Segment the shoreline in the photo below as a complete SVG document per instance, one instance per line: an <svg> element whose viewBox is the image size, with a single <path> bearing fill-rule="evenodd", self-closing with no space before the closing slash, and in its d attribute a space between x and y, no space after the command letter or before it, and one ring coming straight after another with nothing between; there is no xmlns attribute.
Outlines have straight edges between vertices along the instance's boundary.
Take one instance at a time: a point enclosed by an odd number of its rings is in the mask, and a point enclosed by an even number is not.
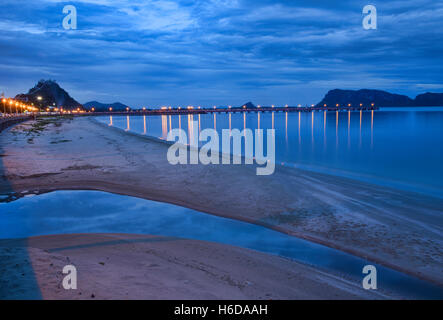
<svg viewBox="0 0 443 320"><path fill-rule="evenodd" d="M284 258L238 247L209 242L151 235L91 233L93 234L71 234L33 237L25 239L0 240L0 254L3 258L3 272L0 276L0 280L4 285L0 290L0 299L25 299L31 297L38 299L79 299L84 300L119 299L212 300L227 299L231 300L332 299L399 299L403 297L393 293L364 290L359 284L330 273ZM78 281L77 290L66 290L62 287L63 267L68 264L76 266Z"/></svg>
<svg viewBox="0 0 443 320"><path fill-rule="evenodd" d="M12 117L3 117L5 118L0 117L0 133L10 127L21 122L27 121L31 119L31 116L16 116Z"/></svg>
<svg viewBox="0 0 443 320"><path fill-rule="evenodd" d="M399 267L396 265L383 260L379 260L376 256L363 256L360 251L352 248L344 248L340 246L336 246L332 243L300 233L289 231L283 227L276 226L269 224L258 222L252 219L244 218L240 216L231 216L224 214L213 213L199 209L187 207L186 203L178 203L168 198L161 199L156 197L152 198L142 194L137 195L133 191L128 189L120 191L121 186L119 185L105 184L97 185L94 188L90 187L96 183L93 181L82 181L87 187L80 186L66 187L42 190L35 190L36 193L31 193L37 195L59 191L100 191L123 196L127 196L170 204L184 207L215 216L244 222L264 227L281 233L318 244L323 246L341 251L383 266L431 284L443 288L443 283L436 282L432 279L410 271L409 269ZM286 258L285 257L278 255L278 257Z"/></svg>
<svg viewBox="0 0 443 320"><path fill-rule="evenodd" d="M316 173L333 177L348 179L353 181L375 185L383 188L387 188L414 193L418 193L424 196L439 198L443 200L443 195L438 188L426 188L421 185L415 185L385 178L378 178L374 176L366 175L360 175L356 172L346 171L339 169L333 169L333 173L326 167L301 164L287 163L284 165L276 161L273 165L287 168L291 168L309 173ZM110 126L105 123L98 120L94 117L91 117L90 120L108 130L115 130L122 131L126 134L146 139L146 140L158 143L162 143L167 145L171 145L174 143L151 135L143 134L131 131L125 131L124 129L114 126ZM230 156L219 151L218 151L221 158ZM243 163L246 157L242 155L241 158ZM190 148L189 145L182 145L186 148ZM203 147L199 147L199 152Z"/></svg>
<svg viewBox="0 0 443 320"><path fill-rule="evenodd" d="M358 239L354 236L347 241L339 241L324 236L322 237L312 231L312 224L307 228L294 228L291 224L285 223L275 223L275 220L268 217L253 215L243 215L231 210L222 210L213 203L207 203L203 202L197 203L189 203L188 197L176 197L172 196L157 186L150 187L131 183L113 183L115 181L123 178L124 174L116 172L108 173L112 178L107 177L105 180L102 175L97 179L91 179L92 173L99 168L87 168L78 166L75 172L89 171L88 178L83 174L82 180L75 177L70 176L68 181L61 176L66 175L66 170L53 175L47 175L50 173L57 173L53 172L40 173L34 170L27 170L28 175L24 177L19 175L9 177L8 181L12 182L12 191L19 192L26 190L36 190L36 183L35 179L39 179L40 185L47 186L38 188L43 191L68 190L96 190L138 197L156 201L166 202L187 207L193 209L224 217L248 222L264 226L290 235L295 236L346 252L359 256L388 267L416 277L433 283L441 286L443 282L437 270L441 264L441 255L438 257L438 252L442 253L439 244L442 240L440 236L434 237L431 241L437 241L437 245L434 251L434 256L436 253L437 265L431 266L431 270L434 270L433 275L425 274L416 269L409 267L408 258L405 263L399 263L398 258L394 263L388 262L392 259L386 259L386 252L383 255L378 252L372 252L363 250L360 244L366 239ZM328 177L324 175L312 173L305 173L298 170L279 167L279 172L284 171L284 176L289 173L294 176L296 172L296 178L301 178L305 179L309 182L320 184L321 190L324 190L325 184L333 183L337 186L337 181L341 184L341 188L347 190L351 187L358 186L368 193L373 193L380 187L371 185L334 177ZM386 188L382 188L387 195L395 195L395 197L401 197L402 201L411 201L411 198L420 198L418 202L422 202L421 198L430 199L436 202L431 210L435 210L434 206L438 208L440 201L429 197L425 197L406 192L400 192ZM323 222L317 216L329 218L314 206L311 211L301 212L306 220L312 218L316 223ZM232 167L236 172L247 176L254 181L258 178L252 178L250 174L256 166L246 167L244 166ZM126 140L133 137L125 132L116 132L110 135L119 137L118 140ZM428 223L431 221L418 221L421 225L426 227L429 231L434 227ZM199 170L205 173L211 168L215 170L220 169L213 166L204 167L198 166ZM152 138L133 134L133 136L142 141L146 144L146 138L150 139ZM410 216L404 217L404 216L395 223L403 222L400 220L405 220L411 222L406 220L412 220ZM158 148L165 148L164 141L159 139L158 144L164 144ZM274 184L273 177L263 179ZM350 232L351 234L359 234L345 228L344 232ZM425 263L424 269L430 270L429 263ZM383 250L384 243L383 238L379 245ZM82 125L91 128L83 120ZM0 186L0 190L5 189L4 183ZM328 206L324 206L325 211L331 210ZM9 155L1 158L8 161ZM385 240L389 240L389 235L384 235ZM371 204L370 208L374 211L374 204ZM358 226L358 221L350 221ZM115 128L115 130L109 130L106 132L111 132L116 130L122 131ZM273 211L275 206L278 202L274 201ZM414 204L415 209L421 206ZM351 202L356 201L351 196ZM419 218L416 213L415 220ZM288 218L286 213L283 218ZM70 159L69 162L77 162ZM393 247L387 247L388 251ZM35 177L35 174L40 175L39 177ZM79 123L78 119L73 121ZM288 172L288 170L292 170L295 172ZM389 206L394 206L391 202ZM286 208L282 204L281 208ZM437 228L441 227L437 223ZM348 228L352 228L352 225L348 226ZM166 152L163 157L166 158ZM224 170L225 173L230 170ZM29 174L33 172L34 176ZM164 166L168 166L167 162ZM7 169L10 168L6 164ZM423 244L419 247L423 248ZM286 197L285 202L288 202ZM242 181L247 183L249 181ZM343 231L339 230L341 234ZM166 162L165 158L163 162ZM42 179L47 181L41 181Z"/></svg>

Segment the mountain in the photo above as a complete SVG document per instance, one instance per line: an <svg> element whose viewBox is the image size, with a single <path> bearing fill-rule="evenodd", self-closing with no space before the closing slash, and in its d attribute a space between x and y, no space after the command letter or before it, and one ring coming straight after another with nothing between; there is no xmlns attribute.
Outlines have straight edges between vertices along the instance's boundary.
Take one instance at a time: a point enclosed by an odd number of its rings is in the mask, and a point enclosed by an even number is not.
<svg viewBox="0 0 443 320"><path fill-rule="evenodd" d="M87 110L92 110L90 109L95 108L95 112L96 111L100 112L109 111L109 108L112 108L113 111L126 111L126 108L130 108L129 107L119 102L112 103L110 104L106 104L95 101L90 101L92 102L88 102L83 105Z"/></svg>
<svg viewBox="0 0 443 320"><path fill-rule="evenodd" d="M443 106L443 93L432 93L426 92L428 93L421 94L417 96L414 100L414 105L417 106Z"/></svg>
<svg viewBox="0 0 443 320"><path fill-rule="evenodd" d="M365 105L369 105L373 103L377 106L382 107L405 106L412 106L414 101L410 98L404 95L393 94L385 91L379 90L362 89L357 91L353 90L347 90L335 89L328 92L318 106L322 106L326 104L330 106L334 106L337 104L344 106L350 104L354 106L361 104Z"/></svg>
<svg viewBox="0 0 443 320"><path fill-rule="evenodd" d="M248 109L252 109L257 107L251 102L246 102L248 103L243 104L240 108L246 107Z"/></svg>
<svg viewBox="0 0 443 320"><path fill-rule="evenodd" d="M50 107L48 106L62 107L67 110L70 110L79 108L83 109L83 107L80 103L75 100L63 89L53 80L40 80L36 85L36 86L29 90L27 94L19 94L14 98L28 103L32 103L36 106L39 106L43 108ZM39 96L41 99L40 101Z"/></svg>
<svg viewBox="0 0 443 320"><path fill-rule="evenodd" d="M443 106L443 93L427 93L419 95L414 99L409 98L408 96L390 93L385 91L379 90L364 89L358 90L347 90L335 89L328 92L323 99L317 106L322 106L325 104L329 106L334 106L338 104L341 106L346 106L350 104L357 107L360 103L367 106L373 103L379 107L423 106Z"/></svg>

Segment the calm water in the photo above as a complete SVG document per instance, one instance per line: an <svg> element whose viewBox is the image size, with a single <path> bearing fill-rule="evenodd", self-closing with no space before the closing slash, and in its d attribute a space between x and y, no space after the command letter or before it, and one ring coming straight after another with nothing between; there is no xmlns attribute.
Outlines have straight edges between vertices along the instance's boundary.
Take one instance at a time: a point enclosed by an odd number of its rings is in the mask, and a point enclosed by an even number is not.
<svg viewBox="0 0 443 320"><path fill-rule="evenodd" d="M191 121L198 121L200 130L207 128L215 128L221 134L221 129L258 129L275 129L276 149L276 162L282 164L322 172L339 175L385 185L428 193L443 198L443 107L435 108L385 108L379 111L354 112L274 113L253 113L181 116L125 117L98 117L98 120L121 129L165 139L170 128L181 128L189 132Z"/></svg>
<svg viewBox="0 0 443 320"><path fill-rule="evenodd" d="M59 191L53 193L19 199L10 203L0 203L0 238L19 238L42 235L73 233L123 233L159 235L216 242L242 247L290 258L294 260L338 273L361 285L363 266L371 263L363 259L320 245L290 236L256 225L206 214L178 206L135 198L94 191ZM443 298L443 289L384 267L377 265L378 287L391 292L400 292L404 295L414 298Z"/></svg>

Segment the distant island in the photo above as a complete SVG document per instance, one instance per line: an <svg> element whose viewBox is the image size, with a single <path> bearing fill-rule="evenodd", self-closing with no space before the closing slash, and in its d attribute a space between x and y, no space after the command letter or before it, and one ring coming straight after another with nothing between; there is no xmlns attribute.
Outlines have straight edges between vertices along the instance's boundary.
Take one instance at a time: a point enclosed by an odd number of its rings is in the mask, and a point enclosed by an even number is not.
<svg viewBox="0 0 443 320"><path fill-rule="evenodd" d="M110 111L109 110L110 107L114 111L126 111L128 107L130 110L131 108L130 107L119 102L109 103L109 104L97 102L98 101L91 101L84 104L83 105L86 110L92 110L93 107L95 111L102 112Z"/></svg>
<svg viewBox="0 0 443 320"><path fill-rule="evenodd" d="M353 90L347 90L335 89L328 92L325 96L322 101L317 104L317 106L324 106L322 105L334 106L338 104L342 106L350 104L355 106L360 104L367 105L374 103L376 106L381 107L430 106L443 106L443 93L426 93L418 95L414 100L405 95L393 94L385 91L369 89Z"/></svg>

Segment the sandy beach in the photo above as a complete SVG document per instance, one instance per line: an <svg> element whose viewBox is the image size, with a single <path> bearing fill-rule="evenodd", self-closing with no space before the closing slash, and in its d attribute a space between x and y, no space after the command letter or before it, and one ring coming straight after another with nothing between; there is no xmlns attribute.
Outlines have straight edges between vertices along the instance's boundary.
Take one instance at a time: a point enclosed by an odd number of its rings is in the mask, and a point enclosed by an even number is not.
<svg viewBox="0 0 443 320"><path fill-rule="evenodd" d="M0 240L0 254L3 258L2 265L0 297L5 295L10 299L18 299L29 296L31 291L36 297L46 299L179 299L187 300L216 299L383 299L390 298L379 291L366 291L356 283L283 258L241 248L199 241L144 235L102 234L81 234L35 237L24 240ZM77 290L65 290L62 285L63 267L68 264L77 267L78 285ZM28 265L32 266L33 272L28 272Z"/></svg>
<svg viewBox="0 0 443 320"><path fill-rule="evenodd" d="M206 166L202 165L172 166L166 160L167 144L131 134L96 123L90 118L75 118L23 123L5 131L0 135L1 159L0 193L12 193L18 197L30 192L42 193L57 190L99 190L176 204L212 214L247 221L342 250L443 286L442 217L443 200L415 193L395 190L347 179L278 166L273 176L256 176L254 166ZM273 298L292 297L304 297L301 292L282 291L273 291ZM45 240L30 239L37 249L45 248ZM258 291L252 291L243 297L257 297ZM203 290L187 297L203 297ZM323 298L323 290L310 292ZM238 254L250 254L236 248ZM210 259L204 254L200 254L200 259ZM256 259L263 259L263 254L257 254ZM342 297L350 292L344 289ZM47 297L54 297L51 292Z"/></svg>

